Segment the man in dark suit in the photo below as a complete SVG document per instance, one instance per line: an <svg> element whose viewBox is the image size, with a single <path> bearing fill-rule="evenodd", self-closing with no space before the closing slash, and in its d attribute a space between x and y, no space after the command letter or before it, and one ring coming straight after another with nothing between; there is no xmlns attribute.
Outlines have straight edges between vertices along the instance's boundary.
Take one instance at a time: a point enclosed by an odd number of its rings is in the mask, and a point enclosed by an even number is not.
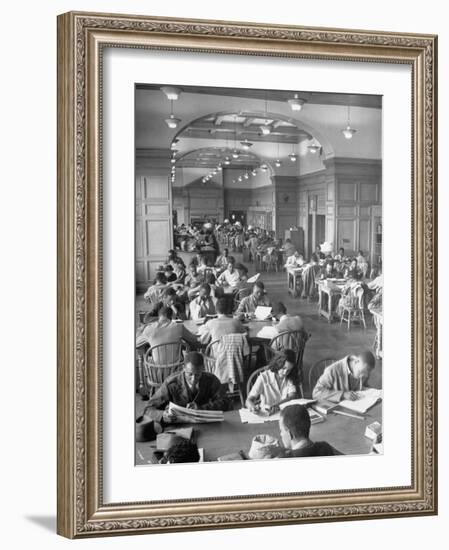
<svg viewBox="0 0 449 550"><path fill-rule="evenodd" d="M144 418L164 423L171 423L176 422L176 416L168 413L167 408L170 402L183 407L204 410L227 410L229 405L224 388L216 376L204 370L204 363L203 356L197 352L191 352L186 355L183 371L170 376L160 387L150 399L144 413Z"/></svg>
<svg viewBox="0 0 449 550"><path fill-rule="evenodd" d="M324 441L312 442L309 437L311 424L310 417L306 407L299 405L288 405L281 411L279 423L280 433L285 449L284 458L297 457L324 456L343 454L328 443Z"/></svg>

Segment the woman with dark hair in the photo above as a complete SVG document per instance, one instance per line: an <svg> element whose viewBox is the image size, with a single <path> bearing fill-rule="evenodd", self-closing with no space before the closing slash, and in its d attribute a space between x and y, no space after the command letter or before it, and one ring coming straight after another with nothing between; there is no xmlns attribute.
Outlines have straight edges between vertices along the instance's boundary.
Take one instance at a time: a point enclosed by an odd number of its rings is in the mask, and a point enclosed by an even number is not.
<svg viewBox="0 0 449 550"><path fill-rule="evenodd" d="M249 410L253 412L265 411L272 414L278 411L280 403L299 397L299 375L295 364L296 360L296 355L294 351L290 349L285 349L278 353L270 362L266 369L259 374L247 397L246 405Z"/></svg>

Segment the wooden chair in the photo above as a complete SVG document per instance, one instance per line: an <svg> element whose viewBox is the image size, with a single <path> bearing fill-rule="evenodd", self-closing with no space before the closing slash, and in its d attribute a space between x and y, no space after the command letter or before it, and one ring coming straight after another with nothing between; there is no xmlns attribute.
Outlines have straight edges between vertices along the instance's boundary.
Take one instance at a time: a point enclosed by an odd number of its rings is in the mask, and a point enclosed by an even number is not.
<svg viewBox="0 0 449 550"><path fill-rule="evenodd" d="M296 354L295 364L298 371L300 382L300 391L303 396L303 357L305 346L311 335L302 329L297 331L285 331L272 338L268 346L264 345L267 362L269 362L276 352L286 349L292 349Z"/></svg>
<svg viewBox="0 0 449 550"><path fill-rule="evenodd" d="M239 289L235 296L234 299L233 307L233 311L235 311L238 307L243 298L251 295L252 291L252 290L253 289L250 287L246 288Z"/></svg>
<svg viewBox="0 0 449 550"><path fill-rule="evenodd" d="M343 322L347 322L347 330L349 331L351 326L351 322L358 321L366 330L366 323L365 319L363 301L363 297L357 296L346 296L340 302L338 307L340 316L340 326Z"/></svg>
<svg viewBox="0 0 449 550"><path fill-rule="evenodd" d="M172 342L151 347L145 353L143 363L143 384L145 385L150 397L163 383L171 375L181 370L184 362L183 350L187 349L183 341L179 342Z"/></svg>
<svg viewBox="0 0 449 550"><path fill-rule="evenodd" d="M269 367L265 366L259 368L252 372L248 379L246 386L246 396L248 396L257 378L260 373L265 371Z"/></svg>
<svg viewBox="0 0 449 550"><path fill-rule="evenodd" d="M315 363L311 368L309 372L308 379L308 396L311 397L312 395L313 389L326 368L330 365L336 362L336 359L332 358L324 358Z"/></svg>

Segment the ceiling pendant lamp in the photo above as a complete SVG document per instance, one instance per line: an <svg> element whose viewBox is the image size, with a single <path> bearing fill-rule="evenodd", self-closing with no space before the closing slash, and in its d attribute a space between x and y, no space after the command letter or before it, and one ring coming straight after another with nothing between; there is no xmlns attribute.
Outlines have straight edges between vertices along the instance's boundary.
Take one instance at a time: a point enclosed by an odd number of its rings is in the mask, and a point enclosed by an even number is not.
<svg viewBox="0 0 449 550"><path fill-rule="evenodd" d="M266 172L268 170L268 166L264 163L260 166L261 171Z"/></svg>
<svg viewBox="0 0 449 550"><path fill-rule="evenodd" d="M308 151L313 154L315 154L319 152L321 148L321 146L317 143L315 139L312 139L311 143L307 146Z"/></svg>
<svg viewBox="0 0 449 550"><path fill-rule="evenodd" d="M275 162L275 166L279 168L280 166L281 168L282 162L280 161L279 154L279 143L278 141L277 148L277 158Z"/></svg>
<svg viewBox="0 0 449 550"><path fill-rule="evenodd" d="M350 107L348 104L348 109L347 124L346 128L342 129L341 132L346 139L352 139L352 138L357 131L357 130L351 127L350 124Z"/></svg>
<svg viewBox="0 0 449 550"><path fill-rule="evenodd" d="M249 142L248 139L243 140L245 141L240 142L243 149L247 151L252 147L253 143Z"/></svg>
<svg viewBox="0 0 449 550"><path fill-rule="evenodd" d="M169 86L165 86L160 88L162 92L166 95L167 98L172 101L174 100L178 100L181 93L181 89Z"/></svg>
<svg viewBox="0 0 449 550"><path fill-rule="evenodd" d="M290 106L291 110L295 111L299 111L303 108L302 107L305 102L304 100L300 99L297 93L296 94L295 92L294 97L295 98L289 99L287 101Z"/></svg>
<svg viewBox="0 0 449 550"><path fill-rule="evenodd" d="M169 117L170 118L165 119L165 121L167 125L170 129L176 129L181 121L181 119L174 117L173 110L173 100L171 100L171 113Z"/></svg>

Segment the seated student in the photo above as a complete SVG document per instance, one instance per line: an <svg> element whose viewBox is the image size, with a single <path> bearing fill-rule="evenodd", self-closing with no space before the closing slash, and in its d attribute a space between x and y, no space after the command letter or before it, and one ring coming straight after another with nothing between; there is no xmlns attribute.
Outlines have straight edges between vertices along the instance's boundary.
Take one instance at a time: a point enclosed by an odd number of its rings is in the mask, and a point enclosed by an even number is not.
<svg viewBox="0 0 449 550"><path fill-rule="evenodd" d="M228 248L223 249L223 254L219 255L215 263L215 267L221 272L225 270L228 264L229 252Z"/></svg>
<svg viewBox="0 0 449 550"><path fill-rule="evenodd" d="M368 260L365 258L362 250L358 250L357 262L357 266L363 277L366 278L367 276L368 271L369 267Z"/></svg>
<svg viewBox="0 0 449 550"><path fill-rule="evenodd" d="M184 263L180 257L175 260L174 273L176 276L176 280L174 281L176 284L180 284L184 285L186 274Z"/></svg>
<svg viewBox="0 0 449 550"><path fill-rule="evenodd" d="M217 285L224 287L229 287L237 289L240 282L240 276L239 272L235 268L235 259L231 255L228 259L227 269L221 273L217 280Z"/></svg>
<svg viewBox="0 0 449 550"><path fill-rule="evenodd" d="M348 266L345 267L344 272L344 278L359 280L361 278L362 274L359 268L358 267L357 260L353 259Z"/></svg>
<svg viewBox="0 0 449 550"><path fill-rule="evenodd" d="M272 313L273 317L279 321L275 324L275 328L278 333L289 331L298 331L303 330L304 327L302 319L299 315L288 315L286 306L282 302L278 302L273 308Z"/></svg>
<svg viewBox="0 0 449 550"><path fill-rule="evenodd" d="M204 275L198 272L196 264L192 263L189 266L189 273L186 277L184 283L187 288L187 292L189 300L193 299L198 295L200 286L204 281Z"/></svg>
<svg viewBox="0 0 449 550"><path fill-rule="evenodd" d="M173 283L176 281L177 277L171 264L167 264L164 268L164 274L168 283Z"/></svg>
<svg viewBox="0 0 449 550"><path fill-rule="evenodd" d="M338 274L337 271L334 266L334 261L332 260L328 260L325 265L324 268L321 273L320 278L321 279L336 278Z"/></svg>
<svg viewBox="0 0 449 550"><path fill-rule="evenodd" d="M338 253L334 255L334 260L338 262L344 262L345 258L346 260L344 248L340 247L342 248L339 248Z"/></svg>
<svg viewBox="0 0 449 550"><path fill-rule="evenodd" d="M288 257L294 255L296 251L296 249L292 242L290 238L287 238L285 241L283 248L284 251L287 258Z"/></svg>
<svg viewBox="0 0 449 550"><path fill-rule="evenodd" d="M272 414L279 410L279 404L286 401L299 397L299 383L298 372L295 366L295 351L287 349L277 354L270 362L266 370L262 371L258 376L248 395L246 402L246 406L250 411L255 412L262 410Z"/></svg>
<svg viewBox="0 0 449 550"><path fill-rule="evenodd" d="M257 307L262 306L270 307L271 303L266 294L264 285L262 281L257 281L254 285L252 290L252 294L243 298L240 303L236 311L236 315L242 317L246 314L254 314Z"/></svg>
<svg viewBox="0 0 449 550"><path fill-rule="evenodd" d="M175 323L173 320L173 310L167 306L162 306L158 312L158 318L156 322L153 322L146 326L137 338L136 345L142 345L145 341L150 347L173 342L179 342L181 345L181 338L195 348L198 344L198 339L194 334L184 327L183 323ZM161 357L159 362L162 362L166 359ZM157 358L152 358L157 362Z"/></svg>
<svg viewBox="0 0 449 550"><path fill-rule="evenodd" d="M314 442L310 440L310 435L311 421L307 408L302 405L295 404L287 406L280 412L279 428L282 441L286 450L282 458L321 456L329 456L343 454L328 443L324 441Z"/></svg>
<svg viewBox="0 0 449 550"><path fill-rule="evenodd" d="M197 267L198 274L199 273L204 275L205 272L209 267L207 263L207 257L204 255L200 255L199 260L199 264Z"/></svg>
<svg viewBox="0 0 449 550"><path fill-rule="evenodd" d="M248 277L248 269L244 264L240 263L235 263L235 268L239 274L240 280L238 284L238 288L244 286L247 281Z"/></svg>
<svg viewBox="0 0 449 550"><path fill-rule="evenodd" d="M171 464L176 463L190 463L199 462L200 456L197 445L193 442L185 439L182 439L173 445L165 452L165 456L161 459L161 463Z"/></svg>
<svg viewBox="0 0 449 550"><path fill-rule="evenodd" d="M165 306L170 308L173 312L173 319L186 320L185 310L185 306L177 299L177 295L175 289L168 287L163 292L160 301L154 304L152 309L147 313L145 317L144 322L148 322L148 319L152 317L157 317L161 308Z"/></svg>
<svg viewBox="0 0 449 550"><path fill-rule="evenodd" d="M230 313L229 301L225 298L219 298L216 303L215 307L216 307L217 318L209 320L206 324L200 327L199 334L200 343L207 344L220 339L224 335L240 333L246 333L245 329L239 319L233 318Z"/></svg>
<svg viewBox="0 0 449 550"><path fill-rule="evenodd" d="M188 408L206 410L227 410L229 405L224 388L216 376L204 370L204 363L203 356L197 352L191 352L186 355L183 371L170 376L159 388L150 399L148 405L144 411L144 417L153 420L166 424L176 422L176 416L168 412L167 408L170 402Z"/></svg>
<svg viewBox="0 0 449 550"><path fill-rule="evenodd" d="M296 250L292 255L288 256L285 264L284 265L285 268L294 268L299 267L298 262L300 256L301 256Z"/></svg>
<svg viewBox="0 0 449 550"><path fill-rule="evenodd" d="M185 269L185 265L182 259L179 257L174 249L170 249L168 252L168 257L166 261L166 264L170 264L174 269L176 262L181 261Z"/></svg>
<svg viewBox="0 0 449 550"><path fill-rule="evenodd" d="M198 297L193 300L190 304L190 310L191 318L194 320L200 319L206 317L206 315L215 315L216 311L214 302L211 296L211 288L209 284L203 283L200 287Z"/></svg>
<svg viewBox="0 0 449 550"><path fill-rule="evenodd" d="M315 283L315 279L320 270L319 262L319 258L316 254L312 254L310 262L308 266L303 269L302 276L302 281L303 285L302 298L313 298L316 293Z"/></svg>
<svg viewBox="0 0 449 550"><path fill-rule="evenodd" d="M317 244L319 245L316 245L315 255L317 256L319 260L321 260L325 258L325 254L321 251L321 245Z"/></svg>
<svg viewBox="0 0 449 550"><path fill-rule="evenodd" d="M335 402L339 402L345 399L356 400L358 397L355 392L361 390L367 383L370 375L375 366L375 356L369 351L365 351L357 355L349 355L327 367L315 385L312 395L313 399L323 399Z"/></svg>
<svg viewBox="0 0 449 550"><path fill-rule="evenodd" d="M144 295L144 299L146 302L150 302L154 304L160 301L163 292L167 286L167 281L165 275L161 272L157 272L155 279L154 284L150 286Z"/></svg>

